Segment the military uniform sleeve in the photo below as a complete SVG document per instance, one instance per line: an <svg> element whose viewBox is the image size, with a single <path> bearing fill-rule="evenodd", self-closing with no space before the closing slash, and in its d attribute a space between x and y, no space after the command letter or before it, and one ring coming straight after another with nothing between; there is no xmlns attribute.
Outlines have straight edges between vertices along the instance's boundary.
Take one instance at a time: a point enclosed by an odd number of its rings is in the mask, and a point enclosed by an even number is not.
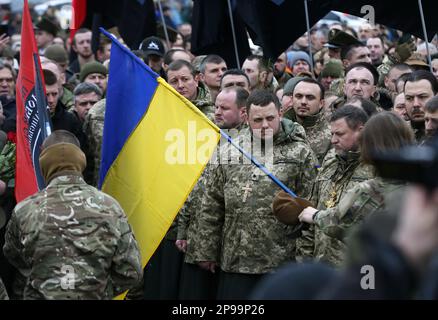
<svg viewBox="0 0 438 320"><path fill-rule="evenodd" d="M372 213L377 207L376 203L368 196L370 190L368 183L361 183L354 187L343 196L338 205L332 208L319 211L315 219L315 224L326 234L341 241L345 241L345 238L349 229L363 219L365 215Z"/></svg>
<svg viewBox="0 0 438 320"><path fill-rule="evenodd" d="M16 216L15 211L11 217L6 228L5 239L5 243L3 249L4 255L13 266L18 269L23 269L27 268L26 263L24 259L23 254L24 247L20 241L20 236L19 225Z"/></svg>
<svg viewBox="0 0 438 320"><path fill-rule="evenodd" d="M221 245L221 237L225 214L224 191L224 174L222 166L218 165L211 169L213 171L209 173L209 180L206 184L206 190L201 202L199 214L197 216L197 223L198 229L194 238L190 239L190 243L188 245L192 247L191 250L194 261L214 261L218 263Z"/></svg>
<svg viewBox="0 0 438 320"><path fill-rule="evenodd" d="M119 228L121 235L116 252L114 256L111 271L111 277L113 282L114 294L117 295L137 285L141 281L143 273L141 262L141 256L139 250L138 245L124 212L118 220Z"/></svg>
<svg viewBox="0 0 438 320"><path fill-rule="evenodd" d="M316 166L318 162L317 158L311 150L307 156L303 164L300 182L299 187L297 187L297 194L301 197L308 199L310 199L312 203L314 203L312 194L312 190L315 190L314 185L316 180L317 172ZM307 230L303 230L301 235L296 241L296 259L298 262L302 262L307 259L312 259L314 251L314 227L312 226Z"/></svg>

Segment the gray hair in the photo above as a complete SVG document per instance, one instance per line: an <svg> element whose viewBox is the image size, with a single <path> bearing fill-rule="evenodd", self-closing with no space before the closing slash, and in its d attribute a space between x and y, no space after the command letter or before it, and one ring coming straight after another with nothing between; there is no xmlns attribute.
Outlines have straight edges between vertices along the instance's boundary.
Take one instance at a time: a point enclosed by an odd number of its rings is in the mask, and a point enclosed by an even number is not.
<svg viewBox="0 0 438 320"><path fill-rule="evenodd" d="M73 93L75 97L80 95L87 94L93 92L95 93L101 98L103 94L102 93L101 89L95 84L93 83L84 82L77 85L74 90Z"/></svg>

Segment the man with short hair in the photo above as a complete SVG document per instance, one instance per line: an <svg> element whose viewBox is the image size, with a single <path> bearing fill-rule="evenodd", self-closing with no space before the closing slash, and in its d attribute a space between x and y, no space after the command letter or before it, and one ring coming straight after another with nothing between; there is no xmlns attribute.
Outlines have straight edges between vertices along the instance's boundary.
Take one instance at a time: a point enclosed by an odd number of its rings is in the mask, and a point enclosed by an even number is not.
<svg viewBox="0 0 438 320"><path fill-rule="evenodd" d="M370 24L368 23L363 23L363 24L359 26L359 40L363 42L365 42L370 38L372 37L372 28Z"/></svg>
<svg viewBox="0 0 438 320"><path fill-rule="evenodd" d="M197 247L192 245L202 240L198 231L198 219L202 198L205 192L208 179L208 168L216 160L221 158L220 145L217 149L218 157L213 159L207 166L181 210L178 217L178 232L177 239L175 243L178 249L185 253L184 263L182 269L181 275L179 299L215 299L217 287L217 276L209 272L198 267L194 256L196 256ZM249 94L245 89L236 86L226 88L219 93L216 99L215 123L222 129L227 130L227 134L233 138L238 135L241 130L247 130L246 102Z"/></svg>
<svg viewBox="0 0 438 320"><path fill-rule="evenodd" d="M384 84L385 86L389 91L394 93L398 91L396 85L397 81L402 75L410 73L414 70L408 65L404 63L399 63L401 64L396 64L392 66L389 70L388 74L384 76Z"/></svg>
<svg viewBox="0 0 438 320"><path fill-rule="evenodd" d="M354 97L359 97L373 101L377 106L379 106L378 102L374 98L377 89L378 73L374 66L368 63L360 62L349 66L346 71L343 86L343 92L344 96L339 98L332 103L330 107L331 111L333 111L345 104L346 101Z"/></svg>
<svg viewBox="0 0 438 320"><path fill-rule="evenodd" d="M165 73L167 73L168 67L171 63L177 60L184 60L190 63L191 63L191 57L185 50L176 48L172 49L171 49L166 52L163 58L163 63L162 68Z"/></svg>
<svg viewBox="0 0 438 320"><path fill-rule="evenodd" d="M370 51L372 63L376 68L382 63L385 53L384 43L381 37L371 37L367 39L366 44L368 48Z"/></svg>
<svg viewBox="0 0 438 320"><path fill-rule="evenodd" d="M324 158L331 146L330 142L331 138L330 129L323 110L324 102L324 89L320 83L313 79L305 78L296 84L293 91L293 108L284 114L284 117L297 122L303 126L306 132L308 142L318 159L320 164L322 164Z"/></svg>
<svg viewBox="0 0 438 320"><path fill-rule="evenodd" d="M284 86L284 84L292 77L285 71L286 69L287 63L287 59L286 52L284 52L280 54L280 55L276 60L274 64L274 66L273 73L279 85L280 86Z"/></svg>
<svg viewBox="0 0 438 320"><path fill-rule="evenodd" d="M189 100L205 114L209 119L213 120L214 116L214 108L209 91L202 83L200 83L195 75L195 71L193 67L189 62L182 60L178 60L171 63L167 71L167 80L170 85L183 96Z"/></svg>
<svg viewBox="0 0 438 320"><path fill-rule="evenodd" d="M373 177L372 170L369 166L361 164L358 140L360 134L368 118L364 111L356 107L347 105L340 108L334 112L330 120L330 128L332 136L331 141L335 151L335 156L327 159L320 170L312 191L312 196L310 200L315 208L322 210L333 207L338 204L343 195L349 190L357 184ZM345 244L338 240L330 237L325 234L319 229L312 226L309 230L303 231L303 235L297 239L297 257L301 262L306 258L311 258L324 261L338 266L343 260L342 254L345 250Z"/></svg>
<svg viewBox="0 0 438 320"><path fill-rule="evenodd" d="M2 105L5 119L2 125L0 125L0 130L7 132L16 132L16 103L15 94L16 72L11 66L0 61L0 102Z"/></svg>
<svg viewBox="0 0 438 320"><path fill-rule="evenodd" d="M270 84L268 80L269 69L267 63L266 59L261 56L257 55L251 55L246 58L242 66L242 69L248 77L250 81L250 90L259 89L263 89L268 88Z"/></svg>
<svg viewBox="0 0 438 320"><path fill-rule="evenodd" d="M347 69L349 66L359 62L363 62L370 63L372 62L371 58L371 54L369 49L366 45L360 44L354 44L352 45L346 46L341 49L341 59L343 63L345 69Z"/></svg>
<svg viewBox="0 0 438 320"><path fill-rule="evenodd" d="M77 55L77 59L70 62L69 68L72 72L77 73L81 71L83 66L87 63L95 60L94 55L92 51L91 45L92 33L89 29L83 28L77 30L73 38L72 45L72 49Z"/></svg>
<svg viewBox="0 0 438 320"><path fill-rule="evenodd" d="M244 88L249 94L250 92L250 81L246 73L239 69L228 69L223 75L221 79L220 86L221 90L231 87L236 87L236 86Z"/></svg>
<svg viewBox="0 0 438 320"><path fill-rule="evenodd" d="M67 131L56 130L42 143L42 150L39 158L42 174L48 186L17 204L7 226L3 251L8 260L18 270L14 290L14 299L111 299L136 285L141 279L142 272L139 248L125 214L116 200L86 183L81 175L86 165L85 154L81 151L79 142L74 135ZM70 281L66 280L70 274Z"/></svg>
<svg viewBox="0 0 438 320"><path fill-rule="evenodd" d="M409 75L405 84L404 90L407 113L414 131L417 143L421 143L426 139L425 130L425 105L430 99L438 93L438 81L431 72L421 70L417 70Z"/></svg>
<svg viewBox="0 0 438 320"><path fill-rule="evenodd" d="M74 113L83 124L86 115L91 108L102 98L102 92L98 86L93 83L83 82L76 87L73 93L74 97Z"/></svg>
<svg viewBox="0 0 438 320"><path fill-rule="evenodd" d="M220 83L222 76L227 69L226 62L220 56L216 55L208 55L202 62L200 66L200 79L209 89L212 101L214 103L217 95L218 95L220 88Z"/></svg>
<svg viewBox="0 0 438 320"><path fill-rule="evenodd" d="M438 129L438 96L435 96L428 101L425 106L425 129L427 138L429 139L437 135Z"/></svg>
<svg viewBox="0 0 438 320"><path fill-rule="evenodd" d="M228 158L210 168L209 179L198 216L197 239L193 244L197 249L192 258L204 269L214 272L217 265L220 269L217 299L245 299L259 279L265 274L271 272L283 263L294 260L294 241L290 237L292 231L274 218L271 205L273 196L280 189L259 169L248 162L236 163ZM317 161L312 151L305 141L305 133L302 127L298 124L286 119L281 119L279 110L280 104L275 94L267 90L257 90L252 92L247 101L247 110L250 129L238 134L243 144L253 141L259 145L265 146L264 150L252 149L252 153L279 179L302 197L308 196L315 176L315 165ZM221 151L226 154L232 146L226 145ZM269 160L270 154L274 158Z"/></svg>

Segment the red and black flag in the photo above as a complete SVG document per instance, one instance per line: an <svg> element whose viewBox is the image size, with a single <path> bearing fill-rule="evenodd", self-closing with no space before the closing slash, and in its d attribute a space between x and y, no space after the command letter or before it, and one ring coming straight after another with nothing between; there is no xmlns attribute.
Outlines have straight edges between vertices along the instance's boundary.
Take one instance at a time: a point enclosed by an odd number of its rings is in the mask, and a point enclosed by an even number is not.
<svg viewBox="0 0 438 320"><path fill-rule="evenodd" d="M117 27L121 37L131 50L137 49L142 40L149 36L156 35L157 30L156 26L155 9L153 0L119 0L115 1L99 0L73 0L73 24L71 32L71 38L75 31L80 28L87 28L93 30L93 39L99 39L95 36L99 34L98 28L102 27L106 29Z"/></svg>
<svg viewBox="0 0 438 320"><path fill-rule="evenodd" d="M21 36L22 36L20 59L21 63L16 86L17 124L16 182L15 195L18 202L45 187L45 183L41 173L39 163L40 147L45 138L51 133L51 124L49 115L44 87L44 81L41 74L41 68L35 39L33 26L29 11L27 0L25 0L23 10Z"/></svg>

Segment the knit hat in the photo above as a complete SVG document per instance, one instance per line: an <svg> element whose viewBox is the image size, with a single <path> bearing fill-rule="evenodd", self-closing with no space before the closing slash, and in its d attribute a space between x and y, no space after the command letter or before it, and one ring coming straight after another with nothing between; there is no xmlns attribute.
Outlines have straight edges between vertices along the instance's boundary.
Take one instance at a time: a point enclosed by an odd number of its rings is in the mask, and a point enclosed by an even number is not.
<svg viewBox="0 0 438 320"><path fill-rule="evenodd" d="M296 61L300 60L304 60L310 67L311 63L311 60L309 56L306 52L302 51L290 51L288 52L287 53L287 64L289 68L292 68L296 62Z"/></svg>
<svg viewBox="0 0 438 320"><path fill-rule="evenodd" d="M286 83L283 90L283 95L292 95L295 87L298 82L306 78L307 77L294 77L290 79L286 82Z"/></svg>
<svg viewBox="0 0 438 320"><path fill-rule="evenodd" d="M344 71L343 66L340 60L334 59L330 59L324 66L321 72L321 77L326 77L330 76L334 78L340 78L344 77Z"/></svg>
<svg viewBox="0 0 438 320"><path fill-rule="evenodd" d="M44 56L53 61L57 63L67 63L68 61L68 56L66 51L63 46L56 44L54 44L47 47L44 53Z"/></svg>
<svg viewBox="0 0 438 320"><path fill-rule="evenodd" d="M93 61L85 64L82 68L79 75L79 79L82 83L84 81L86 77L90 74L95 73L106 75L108 74L108 72L107 68L100 63L95 61Z"/></svg>

